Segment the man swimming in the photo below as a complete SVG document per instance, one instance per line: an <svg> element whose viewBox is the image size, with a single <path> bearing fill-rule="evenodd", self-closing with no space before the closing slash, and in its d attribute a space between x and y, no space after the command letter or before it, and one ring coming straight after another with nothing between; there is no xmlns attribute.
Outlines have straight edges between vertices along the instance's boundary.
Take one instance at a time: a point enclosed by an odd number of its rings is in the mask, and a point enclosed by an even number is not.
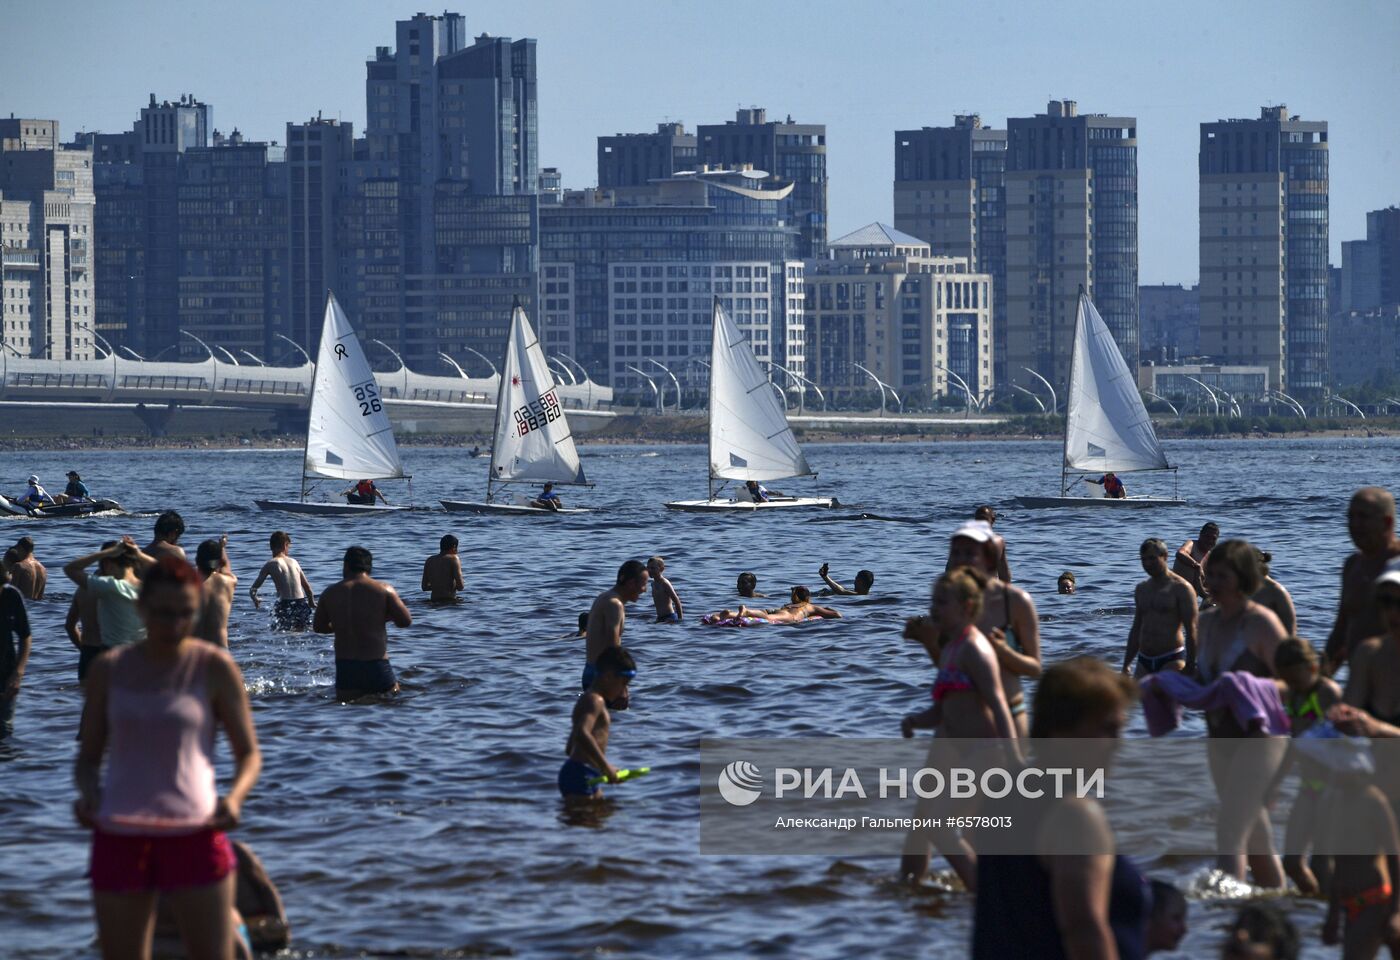
<svg viewBox="0 0 1400 960"><path fill-rule="evenodd" d="M274 629L300 632L310 628L314 611L313 591L298 562L290 556L291 536L281 530L272 532L268 542L274 558L264 564L249 592L255 609L260 609L261 605L257 592L267 578L271 576L278 597L274 609Z"/></svg>
<svg viewBox="0 0 1400 960"><path fill-rule="evenodd" d="M184 521L178 512L171 510L163 513L158 517L154 527L154 540L145 548L144 553L158 561L166 557L173 557L183 561L187 560L185 550L179 546L178 541L185 531Z"/></svg>
<svg viewBox="0 0 1400 960"><path fill-rule="evenodd" d="M1167 568L1168 547L1161 539L1149 538L1140 546L1140 562L1148 578L1137 585L1134 593L1135 613L1128 639L1122 671L1140 678L1163 670L1194 672L1196 663L1197 598L1189 583Z"/></svg>
<svg viewBox="0 0 1400 960"><path fill-rule="evenodd" d="M552 511L557 511L563 508L562 498L554 490L554 483L546 482L540 494L530 501L530 506L540 509Z"/></svg>
<svg viewBox="0 0 1400 960"><path fill-rule="evenodd" d="M626 709L629 701L629 685L637 672L634 660L626 648L615 646L602 651L596 661L596 675L574 705L571 721L571 730L566 745L567 758L560 769L557 781L560 793L567 801L577 798L590 799L602 797L601 787L589 781L602 776L609 783L617 783L617 770L608 761L606 753L609 742L611 719L609 709Z"/></svg>
<svg viewBox="0 0 1400 960"><path fill-rule="evenodd" d="M868 595L873 586L875 575L869 570L863 569L858 571L853 582L854 589L847 588L829 576L829 564L824 562L819 571L819 576L827 585L827 589L821 591L821 595Z"/></svg>
<svg viewBox="0 0 1400 960"><path fill-rule="evenodd" d="M1207 522L1202 526L1196 540L1187 540L1177 552L1173 563L1172 572L1186 580L1200 599L1202 608L1211 605L1211 601L1206 591L1204 583L1204 565L1206 558L1219 540L1219 527L1213 522Z"/></svg>
<svg viewBox="0 0 1400 960"><path fill-rule="evenodd" d="M679 623L683 617L683 608L679 597L670 581L664 576L665 564L664 557L654 556L648 559L647 568L651 581L651 591L656 613L656 623Z"/></svg>
<svg viewBox="0 0 1400 960"><path fill-rule="evenodd" d="M1324 672L1329 675L1335 672L1363 640L1384 632L1374 593L1374 583L1400 553L1400 543L1395 534L1395 500L1388 490L1378 487L1368 487L1359 490L1352 496L1347 513L1348 532L1356 549L1343 563L1341 593L1335 622L1326 642Z"/></svg>
<svg viewBox="0 0 1400 960"><path fill-rule="evenodd" d="M619 569L614 587L600 594L594 601L588 614L585 643L586 661L582 675L582 688L587 692L596 676L595 661L605 650L620 646L626 617L625 604L635 602L645 592L649 577L648 569L641 561L633 559L623 563Z"/></svg>
<svg viewBox="0 0 1400 960"><path fill-rule="evenodd" d="M227 535L219 539L204 540L199 546L196 555L196 567L204 578L201 588L202 607L192 635L227 648L228 644L228 619L235 593L237 580L231 569L227 554Z"/></svg>
<svg viewBox="0 0 1400 960"><path fill-rule="evenodd" d="M430 593L430 604L445 605L462 602L457 592L465 589L458 551L458 539L449 533L441 537L439 553L426 559L424 564L421 581L421 590Z"/></svg>
<svg viewBox="0 0 1400 960"><path fill-rule="evenodd" d="M1073 572L1068 570L1062 572L1057 579L1057 592L1062 595L1074 595L1077 591L1077 577Z"/></svg>
<svg viewBox="0 0 1400 960"><path fill-rule="evenodd" d="M316 607L312 628L318 633L335 635L336 696L343 703L371 694L397 693L399 686L387 656L387 623L406 629L413 622L409 611L392 586L372 578L372 553L363 547L353 546L346 550L343 565L344 579L324 590Z"/></svg>
<svg viewBox="0 0 1400 960"><path fill-rule="evenodd" d="M757 584L757 579L755 574L751 572L743 572L738 576L737 585L737 589L739 597L749 599L767 599L766 595L761 594L756 592Z"/></svg>

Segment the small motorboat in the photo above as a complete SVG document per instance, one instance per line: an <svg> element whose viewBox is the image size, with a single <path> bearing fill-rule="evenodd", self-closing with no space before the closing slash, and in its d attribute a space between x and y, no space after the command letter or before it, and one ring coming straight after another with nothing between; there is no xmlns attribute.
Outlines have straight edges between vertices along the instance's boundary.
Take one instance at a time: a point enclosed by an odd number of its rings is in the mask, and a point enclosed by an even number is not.
<svg viewBox="0 0 1400 960"><path fill-rule="evenodd" d="M29 507L8 496L0 495L0 513L12 516L21 516L33 518L69 518L89 516L94 514L122 512L122 507L117 501L106 498L88 498L70 501L62 504L50 504L40 507Z"/></svg>

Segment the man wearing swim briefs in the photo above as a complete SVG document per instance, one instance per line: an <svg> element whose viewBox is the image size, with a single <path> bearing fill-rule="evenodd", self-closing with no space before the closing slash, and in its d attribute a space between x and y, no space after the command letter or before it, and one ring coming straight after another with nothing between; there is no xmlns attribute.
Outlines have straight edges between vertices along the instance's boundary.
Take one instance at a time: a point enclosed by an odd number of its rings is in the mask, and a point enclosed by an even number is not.
<svg viewBox="0 0 1400 960"><path fill-rule="evenodd" d="M290 556L291 536L280 529L270 536L269 543L273 557L263 566L249 592L255 609L260 609L261 603L257 592L267 578L271 576L278 598L274 607L273 626L277 630L302 631L310 628L314 612L313 591L298 562Z"/></svg>
<svg viewBox="0 0 1400 960"><path fill-rule="evenodd" d="M588 691L596 675L595 661L607 649L621 646L626 615L625 604L634 602L645 593L649 578L647 567L640 560L627 560L619 569L614 587L600 594L593 603L588 614L585 644L586 648L586 661L582 675L582 690Z"/></svg>
<svg viewBox="0 0 1400 960"><path fill-rule="evenodd" d="M1149 578L1136 585L1134 596L1135 614L1128 638L1122 673L1140 678L1162 670L1174 670L1192 673L1196 667L1197 597L1187 580L1167 570L1168 547L1162 540L1153 538L1144 541L1140 548L1140 562Z"/></svg>
<svg viewBox="0 0 1400 960"><path fill-rule="evenodd" d="M313 629L318 633L333 633L335 637L336 695L341 702L348 702L370 694L396 693L399 687L387 655L387 623L406 629L413 622L409 611L391 585L372 579L372 553L363 547L353 546L346 550L343 567L344 579L323 591L316 608Z"/></svg>

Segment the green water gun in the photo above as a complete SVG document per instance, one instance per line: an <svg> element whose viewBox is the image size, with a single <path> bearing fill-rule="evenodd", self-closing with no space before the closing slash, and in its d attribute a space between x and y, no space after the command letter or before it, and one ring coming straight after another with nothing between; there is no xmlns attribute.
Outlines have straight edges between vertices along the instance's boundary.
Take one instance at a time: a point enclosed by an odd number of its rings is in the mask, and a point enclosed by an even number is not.
<svg viewBox="0 0 1400 960"><path fill-rule="evenodd" d="M618 783L636 779L651 773L651 767L638 767L640 768L621 769L616 770ZM588 786L597 786L608 782L607 776L598 776L588 779Z"/></svg>

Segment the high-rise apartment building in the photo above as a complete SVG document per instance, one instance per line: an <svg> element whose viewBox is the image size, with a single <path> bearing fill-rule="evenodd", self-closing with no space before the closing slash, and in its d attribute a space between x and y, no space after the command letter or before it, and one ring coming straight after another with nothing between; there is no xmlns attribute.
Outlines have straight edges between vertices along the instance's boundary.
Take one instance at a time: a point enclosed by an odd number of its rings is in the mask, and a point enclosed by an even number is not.
<svg viewBox="0 0 1400 960"><path fill-rule="evenodd" d="M796 255L801 239L787 212L793 185L775 186L747 170L688 173L636 187L568 193L562 205L541 207L542 306L538 328L547 353L564 352L582 364L593 378L631 395L646 387L632 367L660 374L648 361L655 360L679 372L693 358L708 359L713 299L718 296L751 341L757 357L805 373L802 262Z"/></svg>
<svg viewBox="0 0 1400 960"><path fill-rule="evenodd" d="M1328 386L1328 146L1326 121L1303 121L1281 106L1263 107L1259 118L1222 120L1200 125L1199 171L1201 326L1201 353L1231 363L1267 365L1273 384L1299 397L1321 399Z"/></svg>
<svg viewBox="0 0 1400 960"><path fill-rule="evenodd" d="M308 348L318 342L328 290L347 300L352 296L353 280L342 275L337 217L346 190L345 173L356 157L352 124L318 116L303 123L287 123L285 165L287 184L287 252L288 288L286 328L272 331Z"/></svg>
<svg viewBox="0 0 1400 960"><path fill-rule="evenodd" d="M1006 262L1005 177L1007 132L983 127L978 115L957 115L952 127L930 127L895 132L894 228L928 242L934 255L966 258L979 272L991 275L993 283L993 363L997 380L1005 379L1006 337L1005 304Z"/></svg>
<svg viewBox="0 0 1400 960"><path fill-rule="evenodd" d="M1368 311L1400 303L1400 207L1392 207L1368 212L1366 239L1342 242L1342 258L1340 304L1332 304L1338 312Z"/></svg>
<svg viewBox="0 0 1400 960"><path fill-rule="evenodd" d="M1198 284L1187 287L1180 284L1143 285L1139 288L1140 322L1139 349L1143 361L1165 362L1200 355L1200 293Z"/></svg>
<svg viewBox="0 0 1400 960"><path fill-rule="evenodd" d="M792 214L801 230L803 259L824 258L827 238L827 199L826 128L824 124L796 124L789 116L784 122L769 121L762 107L737 110L735 120L718 125L700 125L698 132L698 164L737 167L746 164L768 173L773 179L793 183Z"/></svg>
<svg viewBox="0 0 1400 960"><path fill-rule="evenodd" d="M1006 369L1011 380L1032 387L1036 382L1023 368L1031 368L1058 385L1067 382L1080 288L1090 294L1131 370L1138 364L1137 119L1079 113L1075 100L1050 101L1045 114L1008 120L1005 186L1006 218Z"/></svg>
<svg viewBox="0 0 1400 960"><path fill-rule="evenodd" d="M597 138L597 181L600 189L646 185L651 180L669 178L677 173L697 169L697 139L695 134L687 134L682 122L659 122L655 133L619 134Z"/></svg>
<svg viewBox="0 0 1400 960"><path fill-rule="evenodd" d="M90 359L94 357L95 283L92 253L94 242L94 194L91 150L60 147L57 121L9 117L0 121L0 345L5 354L60 359Z"/></svg>
<svg viewBox="0 0 1400 960"><path fill-rule="evenodd" d="M968 258L935 256L925 241L876 222L829 243L830 258L805 262L804 275L808 376L829 394L864 394L879 389L855 364L860 364L904 395L952 396L961 404L965 396L956 378L961 378L978 401L995 385L992 339L993 294L991 276L971 271Z"/></svg>

